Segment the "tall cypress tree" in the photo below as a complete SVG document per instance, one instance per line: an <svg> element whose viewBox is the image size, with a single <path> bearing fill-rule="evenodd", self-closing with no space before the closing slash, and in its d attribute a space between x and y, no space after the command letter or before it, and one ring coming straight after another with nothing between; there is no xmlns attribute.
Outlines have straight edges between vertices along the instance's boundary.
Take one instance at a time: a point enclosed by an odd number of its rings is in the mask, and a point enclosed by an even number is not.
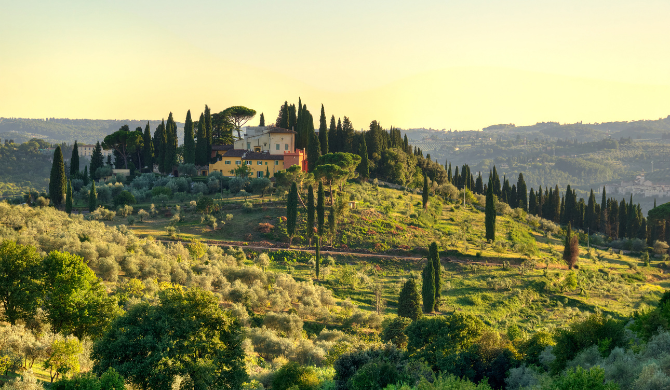
<svg viewBox="0 0 670 390"><path fill-rule="evenodd" d="M578 244L578 240L577 236L573 236L572 233L571 225L572 224L568 223L566 234L566 238L564 244L564 248L563 259L571 270L574 267L577 261L579 252Z"/></svg>
<svg viewBox="0 0 670 390"><path fill-rule="evenodd" d="M204 113L201 113L200 119L199 119L197 127L198 131L197 132L195 162L196 165L202 166L207 164L207 137L205 127Z"/></svg>
<svg viewBox="0 0 670 390"><path fill-rule="evenodd" d="M320 118L319 123L319 140L320 144L321 154L324 155L329 153L329 137L327 124L327 120L325 114L325 109L322 103Z"/></svg>
<svg viewBox="0 0 670 390"><path fill-rule="evenodd" d="M281 109L281 115L280 120L277 124L280 128L289 129L291 129L289 121L289 106L287 101L285 101L285 102Z"/></svg>
<svg viewBox="0 0 670 390"><path fill-rule="evenodd" d="M63 156L60 145L55 148L49 184L49 195L52 203L57 207L62 206L66 193L66 176Z"/></svg>
<svg viewBox="0 0 670 390"><path fill-rule="evenodd" d="M516 199L519 207L528 213L528 200L527 187L522 173L520 173L517 183L517 195Z"/></svg>
<svg viewBox="0 0 670 390"><path fill-rule="evenodd" d="M190 110L188 110L185 122L184 129L183 158L185 164L195 164L195 146L193 122L191 116Z"/></svg>
<svg viewBox="0 0 670 390"><path fill-rule="evenodd" d="M288 196L287 205L287 233L289 237L289 248L291 245L293 236L295 235L295 230L297 218L298 196L298 192L297 185L293 181L291 189Z"/></svg>
<svg viewBox="0 0 670 390"><path fill-rule="evenodd" d="M597 231L597 226L596 203L596 199L593 190L591 190L586 209L585 216L586 221L585 225L589 229L591 233Z"/></svg>
<svg viewBox="0 0 670 390"><path fill-rule="evenodd" d="M420 295L418 290L418 286L414 278L411 278L406 281L399 295L398 302L398 311L397 313L399 317L404 317L416 320L422 316L422 312L420 299Z"/></svg>
<svg viewBox="0 0 670 390"><path fill-rule="evenodd" d="M423 208L426 209L428 204L429 198L429 197L428 177L426 172L423 173L424 178L423 189L422 198Z"/></svg>
<svg viewBox="0 0 670 390"><path fill-rule="evenodd" d="M260 127L264 127L265 126L265 122L264 113L261 113L260 116L260 120L259 125Z"/></svg>
<svg viewBox="0 0 670 390"><path fill-rule="evenodd" d="M154 143L152 139L150 127L150 123L148 121L144 129L143 138L143 153L142 159L149 172L154 172Z"/></svg>
<svg viewBox="0 0 670 390"><path fill-rule="evenodd" d="M316 168L317 160L321 155L321 151L319 139L315 133L312 128L310 136L310 140L307 149L308 170L311 172Z"/></svg>
<svg viewBox="0 0 670 390"><path fill-rule="evenodd" d="M496 216L495 203L494 187L493 183L491 179L489 179L486 198L485 219L486 239L491 241L495 241Z"/></svg>
<svg viewBox="0 0 670 390"><path fill-rule="evenodd" d="M90 164L90 170L89 174L91 179L94 180L98 179L96 172L98 168L102 168L104 165L104 157L102 153L102 148L99 141L98 141L92 154Z"/></svg>
<svg viewBox="0 0 670 390"><path fill-rule="evenodd" d="M360 163L358 168L361 178L365 179L369 178L369 165L367 145L364 134L361 138L362 138L360 148L361 163Z"/></svg>
<svg viewBox="0 0 670 390"><path fill-rule="evenodd" d="M158 126L154 134L154 140L156 161L160 172L165 173L165 160L166 144L167 144L165 123L164 120Z"/></svg>
<svg viewBox="0 0 670 390"><path fill-rule="evenodd" d="M436 291L435 290L435 271L432 259L428 259L424 268L422 272L422 287L423 309L424 313L429 313L434 312Z"/></svg>
<svg viewBox="0 0 670 390"><path fill-rule="evenodd" d="M313 186L310 184L308 188L307 211L307 236L311 246L311 241L314 234L315 214L315 202Z"/></svg>
<svg viewBox="0 0 670 390"><path fill-rule="evenodd" d="M439 302L441 298L441 265L437 243L433 241L429 248L429 259L432 261L435 272L435 279L434 283L435 293L435 303L434 308L436 311L439 310Z"/></svg>
<svg viewBox="0 0 670 390"><path fill-rule="evenodd" d="M340 150L338 146L337 133L337 129L334 115L332 115L330 120L330 124L328 133L329 141L328 139L329 152L333 153L335 152L339 152Z"/></svg>
<svg viewBox="0 0 670 390"><path fill-rule="evenodd" d="M92 181L91 189L89 192L88 207L89 205L89 212L92 212L96 210L97 206L97 193L95 185L95 181Z"/></svg>
<svg viewBox="0 0 670 390"><path fill-rule="evenodd" d="M67 183L66 203L65 208L66 212L69 214L73 213L72 212L73 205L72 190L71 181L70 179Z"/></svg>
<svg viewBox="0 0 670 390"><path fill-rule="evenodd" d="M165 130L166 138L166 142L164 160L164 173L171 173L173 169L177 162L177 150L178 146L177 129L176 124L174 120L171 111L166 124Z"/></svg>
<svg viewBox="0 0 670 390"><path fill-rule="evenodd" d="M203 165L208 165L211 157L210 156L213 143L213 133L211 111L210 109L206 104L204 114L204 126L207 139L207 142L205 150L204 161Z"/></svg>
<svg viewBox="0 0 670 390"><path fill-rule="evenodd" d="M532 187L530 190L529 198L528 211L531 214L536 214L537 205L537 201L535 193Z"/></svg>
<svg viewBox="0 0 670 390"><path fill-rule="evenodd" d="M317 213L317 233L319 237L323 237L325 230L325 194L324 189L323 182L319 181L319 185L318 190L316 211Z"/></svg>
<svg viewBox="0 0 670 390"><path fill-rule="evenodd" d="M320 236L316 236L315 260L315 267L316 279L319 280L320 272L321 255L320 252Z"/></svg>
<svg viewBox="0 0 670 390"><path fill-rule="evenodd" d="M88 167L89 166L85 165L82 177L84 186L85 185L88 185L89 181L89 178Z"/></svg>
<svg viewBox="0 0 670 390"><path fill-rule="evenodd" d="M79 170L80 164L79 160L78 145L76 139L73 146L73 148L70 161L70 177L75 177L79 174Z"/></svg>

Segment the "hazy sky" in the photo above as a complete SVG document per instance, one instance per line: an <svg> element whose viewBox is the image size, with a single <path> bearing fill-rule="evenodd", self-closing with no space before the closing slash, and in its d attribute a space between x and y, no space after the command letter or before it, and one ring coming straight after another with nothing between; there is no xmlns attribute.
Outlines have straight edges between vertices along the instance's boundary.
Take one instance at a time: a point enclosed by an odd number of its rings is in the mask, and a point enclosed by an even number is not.
<svg viewBox="0 0 670 390"><path fill-rule="evenodd" d="M318 1L204 0L180 1L20 1L0 0L0 117L58 117L112 119L160 119L172 111L183 122L187 108L197 117L207 103L215 113L232 105L244 105L265 113L268 122L274 121L282 101L297 102L299 95L317 119L322 102L328 116L350 116L356 128L366 127L374 118L386 126L476 129L495 123L531 124L538 121L597 122L616 120L655 119L670 115L670 1L507 0L425 1L360 0Z"/></svg>

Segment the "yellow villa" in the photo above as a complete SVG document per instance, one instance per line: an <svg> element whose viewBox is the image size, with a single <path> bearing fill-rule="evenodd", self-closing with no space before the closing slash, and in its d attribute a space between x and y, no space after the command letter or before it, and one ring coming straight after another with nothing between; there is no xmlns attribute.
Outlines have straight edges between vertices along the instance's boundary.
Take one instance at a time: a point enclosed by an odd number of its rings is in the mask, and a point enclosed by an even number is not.
<svg viewBox="0 0 670 390"><path fill-rule="evenodd" d="M274 127L258 126L260 127L248 127L245 137L234 142L234 145L213 145L212 150L212 158L217 160L209 165L209 172L220 172L225 176L234 176L233 171L244 163L252 170L252 177L274 177L275 172L288 168L294 165L299 165L301 169L306 170L307 164L304 151L300 149L295 149L295 131Z"/></svg>

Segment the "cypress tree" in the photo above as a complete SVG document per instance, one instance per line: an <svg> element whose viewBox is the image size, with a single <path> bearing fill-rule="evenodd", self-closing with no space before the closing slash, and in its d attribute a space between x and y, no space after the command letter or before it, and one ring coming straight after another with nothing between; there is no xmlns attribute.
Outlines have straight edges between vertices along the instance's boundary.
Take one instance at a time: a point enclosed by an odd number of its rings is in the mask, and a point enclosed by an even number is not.
<svg viewBox="0 0 670 390"><path fill-rule="evenodd" d="M144 129L143 138L143 161L149 172L154 172L154 143L152 139L149 122L148 121Z"/></svg>
<svg viewBox="0 0 670 390"><path fill-rule="evenodd" d="M418 286L414 278L411 278L406 281L399 295L398 302L398 311L397 313L399 317L404 317L416 320L422 316L422 312L420 300L420 295L418 290Z"/></svg>
<svg viewBox="0 0 670 390"><path fill-rule="evenodd" d="M60 145L55 148L49 184L49 195L52 203L57 207L62 205L66 194L66 179L64 161Z"/></svg>
<svg viewBox="0 0 670 390"><path fill-rule="evenodd" d="M360 147L361 162L359 166L359 171L361 178L365 179L369 178L369 164L367 146L365 136L362 137L362 143Z"/></svg>
<svg viewBox="0 0 670 390"><path fill-rule="evenodd" d="M441 298L441 265L437 243L433 241L429 248L429 257L433 264L433 267L435 271L434 288L435 286L435 304L434 308L436 311L439 310L439 302Z"/></svg>
<svg viewBox="0 0 670 390"><path fill-rule="evenodd" d="M293 181L291 189L288 196L287 205L287 233L289 237L289 248L291 245L293 236L295 235L295 230L297 218L298 196L298 192L297 185Z"/></svg>
<svg viewBox="0 0 670 390"><path fill-rule="evenodd" d="M185 164L195 164L195 146L193 122L191 116L190 110L188 110L185 122L184 128L183 159Z"/></svg>
<svg viewBox="0 0 670 390"><path fill-rule="evenodd" d="M313 186L310 184L308 188L307 211L307 236L309 239L311 246L311 241L314 234L315 214L315 202Z"/></svg>
<svg viewBox="0 0 670 390"><path fill-rule="evenodd" d="M528 212L528 200L527 187L522 173L520 173L517 184L517 200L518 206L525 211Z"/></svg>
<svg viewBox="0 0 670 390"><path fill-rule="evenodd" d="M319 280L320 272L321 255L320 252L320 236L316 236L315 260L315 267L316 279Z"/></svg>
<svg viewBox="0 0 670 390"><path fill-rule="evenodd" d="M328 220L328 228L331 239L331 245L336 233L337 225L335 215L333 208L333 206L332 205L329 209Z"/></svg>
<svg viewBox="0 0 670 390"><path fill-rule="evenodd" d="M207 136L205 130L204 112L203 114L202 112L197 126L197 138L196 142L195 163L196 165L201 166L205 165L207 160L206 152L207 146Z"/></svg>
<svg viewBox="0 0 670 390"><path fill-rule="evenodd" d="M329 129L328 134L328 142L329 152L334 153L334 152L338 152L340 151L338 146L337 139L337 131L335 119L334 115L332 115L330 121Z"/></svg>
<svg viewBox="0 0 670 390"><path fill-rule="evenodd" d="M486 197L485 218L485 223L486 233L485 238L491 241L495 241L496 216L495 203L494 186L490 178L488 185L487 193Z"/></svg>
<svg viewBox="0 0 670 390"><path fill-rule="evenodd" d="M597 230L597 226L596 221L597 223L596 206L596 201L594 192L591 190L586 209L585 214L585 225L589 228L590 232L594 232Z"/></svg>
<svg viewBox="0 0 670 390"><path fill-rule="evenodd" d="M424 268L422 272L422 287L423 309L424 313L429 313L434 312L436 291L435 286L435 271L432 259L428 259Z"/></svg>
<svg viewBox="0 0 670 390"><path fill-rule="evenodd" d="M89 192L88 207L89 205L89 212L92 212L96 210L97 206L97 193L95 185L95 181L92 181L91 189Z"/></svg>
<svg viewBox="0 0 670 390"><path fill-rule="evenodd" d="M211 111L210 109L206 104L204 114L204 128L207 139L206 147L204 151L205 153L203 161L203 165L208 165L211 157L210 157L213 141L213 133Z"/></svg>
<svg viewBox="0 0 670 390"><path fill-rule="evenodd" d="M529 200L528 209L529 213L534 214L536 214L537 204L537 200L533 188L530 189Z"/></svg>
<svg viewBox="0 0 670 390"><path fill-rule="evenodd" d="M288 129L292 129L290 128L289 119L289 106L286 100L285 102L281 109L281 116L280 121L276 124L281 128Z"/></svg>
<svg viewBox="0 0 670 390"><path fill-rule="evenodd" d="M73 146L73 148L70 161L70 177L76 177L79 173L80 161L79 163L78 145L76 139Z"/></svg>
<svg viewBox="0 0 670 390"><path fill-rule="evenodd" d="M317 213L317 233L320 238L324 235L325 215L325 195L323 183L320 180L318 190L316 211Z"/></svg>
<svg viewBox="0 0 670 390"><path fill-rule="evenodd" d="M344 135L343 129L342 126L341 118L338 118L336 129L336 136L338 148L337 152L346 152L345 148Z"/></svg>
<svg viewBox="0 0 670 390"><path fill-rule="evenodd" d="M426 172L424 172L423 177L424 175L423 191L422 196L423 208L426 209L428 204L429 198L429 197L428 177Z"/></svg>
<svg viewBox="0 0 670 390"><path fill-rule="evenodd" d="M577 236L573 236L572 233L571 225L569 222L566 231L565 247L564 248L563 259L566 263L571 270L576 264L579 253L578 240Z"/></svg>
<svg viewBox="0 0 670 390"><path fill-rule="evenodd" d="M270 178L270 175L269 168L270 167L266 166L266 171L265 176L266 178Z"/></svg>
<svg viewBox="0 0 670 390"><path fill-rule="evenodd" d="M88 167L89 166L85 165L83 175L82 174L83 183L84 185L88 185L89 181Z"/></svg>
<svg viewBox="0 0 670 390"><path fill-rule="evenodd" d="M309 143L307 147L308 170L311 172L316 168L317 160L321 155L321 151L319 139L313 129L311 131Z"/></svg>
<svg viewBox="0 0 670 390"><path fill-rule="evenodd" d="M329 153L329 137L327 124L327 120L325 114L325 110L323 104L322 104L320 117L319 122L319 140L320 144L321 154L324 155Z"/></svg>
<svg viewBox="0 0 670 390"><path fill-rule="evenodd" d="M93 180L97 179L96 172L98 168L102 168L104 165L104 158L102 153L102 149L99 141L98 141L93 152L91 157L89 177Z"/></svg>
<svg viewBox="0 0 670 390"><path fill-rule="evenodd" d="M264 113L261 113L260 116L260 120L259 125L260 127L264 127L265 126L265 122Z"/></svg>
<svg viewBox="0 0 670 390"><path fill-rule="evenodd" d="M154 134L154 142L155 146L156 162L161 173L165 173L165 164L166 146L167 142L166 133L165 123L164 120L158 126Z"/></svg>
<svg viewBox="0 0 670 390"><path fill-rule="evenodd" d="M175 121L174 121L172 113L170 112L166 125L165 129L166 141L164 159L164 168L163 173L171 173L177 161L177 151L178 145L177 130Z"/></svg>
<svg viewBox="0 0 670 390"><path fill-rule="evenodd" d="M70 179L67 183L66 203L65 208L66 212L69 214L73 213L72 212L73 205L72 190L71 181Z"/></svg>
<svg viewBox="0 0 670 390"><path fill-rule="evenodd" d="M405 153L409 153L409 145L407 136L405 133L403 141L404 146L403 151L404 149Z"/></svg>

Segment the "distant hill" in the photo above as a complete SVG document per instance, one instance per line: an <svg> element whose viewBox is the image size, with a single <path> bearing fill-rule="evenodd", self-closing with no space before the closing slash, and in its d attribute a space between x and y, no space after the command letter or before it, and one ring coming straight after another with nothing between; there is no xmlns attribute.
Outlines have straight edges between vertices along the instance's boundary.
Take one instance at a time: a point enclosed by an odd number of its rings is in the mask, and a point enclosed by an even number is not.
<svg viewBox="0 0 670 390"><path fill-rule="evenodd" d="M0 118L0 140L12 139L17 145L34 138L42 139L51 143L72 143L76 140L80 143L92 144L103 139L107 135L117 130L122 126L127 124L132 129L139 127L144 128L149 121L152 132L160 125L160 120L103 120L81 119L62 119L58 118L36 119L14 118ZM183 139L183 123L177 123L179 137Z"/></svg>

